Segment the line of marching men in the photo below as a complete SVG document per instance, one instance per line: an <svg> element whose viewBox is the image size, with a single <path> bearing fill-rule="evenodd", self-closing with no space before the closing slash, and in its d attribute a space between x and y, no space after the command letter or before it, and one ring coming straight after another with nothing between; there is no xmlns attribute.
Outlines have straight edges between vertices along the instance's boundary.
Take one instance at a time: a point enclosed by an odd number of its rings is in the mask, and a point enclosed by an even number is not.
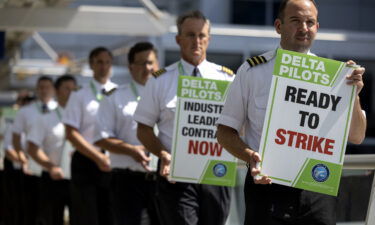
<svg viewBox="0 0 375 225"><path fill-rule="evenodd" d="M6 153L2 202L2 223L7 224L44 224L54 225L63 224L64 208L69 207L70 224L109 225L157 224L224 224L228 215L229 207L229 188L207 185L180 183L170 183L165 177L169 174L170 151L174 117L174 110L176 106L177 75L188 75L225 80L233 80L234 76L230 70L206 60L206 51L209 41L209 22L198 10L179 17L177 21L179 32L175 39L181 50L181 60L164 69L159 70L157 51L151 43L143 42L135 44L128 53L128 65L132 80L128 84L120 86L110 81L110 73L113 57L110 51L104 47L97 47L91 51L88 58L90 67L93 72L93 78L77 90L77 83L74 76L66 75L59 77L54 81L50 77L41 76L36 85L36 99L32 101L29 96L20 96L19 109L12 124L7 128L4 148ZM150 151L159 157L159 167L162 177L150 165L151 158ZM154 127L157 123L159 133L155 134Z"/></svg>
<svg viewBox="0 0 375 225"><path fill-rule="evenodd" d="M275 23L275 30L281 37L279 46L260 56L255 56L244 62L238 70L236 80L232 71L207 60L206 53L210 40L210 21L197 10L178 16L176 42L180 48L181 59L175 63L159 70L156 49L149 43L139 43L132 47L128 54L128 65L132 78L130 83L120 86L111 82L109 76L112 63L112 55L106 48L100 47L90 51L89 62L94 77L79 90L72 92L77 86L73 76L62 76L54 82L45 76L38 79L36 91L38 99L21 108L17 113L12 128L8 129L5 142L7 160L3 187L7 191L1 196L0 224L61 224L64 206L69 205L70 225L127 225L150 224L173 225L224 225L228 215L230 204L230 191L228 187L167 181L170 171L173 130L177 99L176 95L179 75L193 76L210 79L232 81L226 102L218 122L218 140L227 151L248 163L249 167L245 185L245 224L278 225L315 224L334 225L337 198L331 196L271 183L272 179L265 175L257 176L261 170L255 164L261 160L258 150L277 48L311 54L310 50L319 27L317 6L314 0L282 0ZM363 141L366 129L366 117L361 108L359 94L364 86L362 77L366 69L359 67L346 77L348 85L355 85L357 89L348 140L356 145ZM158 158L157 173L150 165L151 157L150 153ZM238 135L244 127L244 140ZM24 97L22 104L26 104L29 99ZM156 125L159 132L153 131ZM36 164L43 169L38 171ZM57 97L53 101L54 91ZM347 64L355 64L349 60Z"/></svg>

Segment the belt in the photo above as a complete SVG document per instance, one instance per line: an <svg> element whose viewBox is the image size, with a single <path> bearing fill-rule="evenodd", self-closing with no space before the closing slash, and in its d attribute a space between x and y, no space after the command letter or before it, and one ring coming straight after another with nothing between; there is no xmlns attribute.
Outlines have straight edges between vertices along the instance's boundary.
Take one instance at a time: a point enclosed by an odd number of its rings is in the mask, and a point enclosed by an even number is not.
<svg viewBox="0 0 375 225"><path fill-rule="evenodd" d="M128 169L123 169L115 168L111 170L113 171L112 172L116 174L126 175L127 176L137 178L148 181L156 181L158 176L156 172L143 172L135 171Z"/></svg>

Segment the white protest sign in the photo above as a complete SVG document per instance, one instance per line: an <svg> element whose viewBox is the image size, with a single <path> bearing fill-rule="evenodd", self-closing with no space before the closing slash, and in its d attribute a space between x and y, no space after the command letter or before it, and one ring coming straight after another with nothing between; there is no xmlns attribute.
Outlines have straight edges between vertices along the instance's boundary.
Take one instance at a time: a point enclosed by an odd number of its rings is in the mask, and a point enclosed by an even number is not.
<svg viewBox="0 0 375 225"><path fill-rule="evenodd" d="M178 98L176 111L172 151L171 174L171 180L192 183L198 183L225 186L234 186L236 174L236 159L226 151L216 140L216 122L222 110L225 100L230 82L226 81L215 80L186 76L180 76L177 93Z"/></svg>
<svg viewBox="0 0 375 225"><path fill-rule="evenodd" d="M267 109L259 151L263 160L260 165L262 174L266 174L272 178L274 183L280 184L336 196L339 185L353 106L356 94L356 86L346 85L346 76L354 70L342 62L279 49L277 53Z"/></svg>

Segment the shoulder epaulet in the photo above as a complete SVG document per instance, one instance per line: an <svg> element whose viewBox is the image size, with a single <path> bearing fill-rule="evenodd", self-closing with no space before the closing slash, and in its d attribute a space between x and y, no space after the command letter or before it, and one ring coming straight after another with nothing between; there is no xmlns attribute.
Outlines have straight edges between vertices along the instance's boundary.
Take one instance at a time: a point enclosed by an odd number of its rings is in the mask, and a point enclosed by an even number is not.
<svg viewBox="0 0 375 225"><path fill-rule="evenodd" d="M231 76L235 75L234 74L234 72L230 69L224 66L222 66L221 70Z"/></svg>
<svg viewBox="0 0 375 225"><path fill-rule="evenodd" d="M255 57L248 58L246 61L249 63L250 67L254 67L254 66L262 64L267 62L267 59L263 56L253 56Z"/></svg>
<svg viewBox="0 0 375 225"><path fill-rule="evenodd" d="M151 74L156 78L163 74L167 71L165 68L161 68L163 69L160 69L157 71Z"/></svg>
<svg viewBox="0 0 375 225"><path fill-rule="evenodd" d="M108 96L112 95L117 89L118 88L113 88L110 90L103 93L107 96Z"/></svg>

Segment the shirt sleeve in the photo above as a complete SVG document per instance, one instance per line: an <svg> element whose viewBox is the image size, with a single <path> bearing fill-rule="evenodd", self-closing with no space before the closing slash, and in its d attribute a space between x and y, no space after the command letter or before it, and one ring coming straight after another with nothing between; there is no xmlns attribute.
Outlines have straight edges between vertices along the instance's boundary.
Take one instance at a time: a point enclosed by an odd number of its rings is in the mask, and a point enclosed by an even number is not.
<svg viewBox="0 0 375 225"><path fill-rule="evenodd" d="M14 120L14 124L13 122L12 129L13 133L20 134L24 132L26 132L26 113L25 108L21 108L16 115L15 119ZM26 107L28 107L27 105Z"/></svg>
<svg viewBox="0 0 375 225"><path fill-rule="evenodd" d="M243 64L238 70L236 76L230 86L223 110L218 120L217 124L221 124L236 129L239 133L246 119L246 111L247 105L248 91L246 87L246 82L244 78L249 75L246 74L247 66Z"/></svg>
<svg viewBox="0 0 375 225"><path fill-rule="evenodd" d="M152 127L155 125L158 120L160 113L160 104L159 99L157 93L157 85L156 78L152 77L148 81L142 95L134 115L134 120L138 122L146 125Z"/></svg>
<svg viewBox="0 0 375 225"><path fill-rule="evenodd" d="M72 92L70 95L69 99L64 111L62 121L65 124L73 127L77 129L79 129L81 121L82 115L82 105L80 101L81 97L78 92Z"/></svg>
<svg viewBox="0 0 375 225"><path fill-rule="evenodd" d="M14 125L8 125L6 129L5 130L4 137L4 141L3 146L4 144L4 149L7 151L15 149L14 148L12 142L12 132L13 134L12 127Z"/></svg>
<svg viewBox="0 0 375 225"><path fill-rule="evenodd" d="M46 122L45 119L47 119L47 115L40 115L37 120L34 121L31 125L29 132L27 136L27 141L29 141L38 146L38 147L42 147L42 145L46 136L46 130L45 126ZM49 113L53 113L55 112L51 112Z"/></svg>
<svg viewBox="0 0 375 225"><path fill-rule="evenodd" d="M114 99L115 99L113 95L102 99L101 103L100 101L100 104L96 118L95 131L94 138L94 142L98 141L102 139L111 137L115 137L116 119L116 107Z"/></svg>

